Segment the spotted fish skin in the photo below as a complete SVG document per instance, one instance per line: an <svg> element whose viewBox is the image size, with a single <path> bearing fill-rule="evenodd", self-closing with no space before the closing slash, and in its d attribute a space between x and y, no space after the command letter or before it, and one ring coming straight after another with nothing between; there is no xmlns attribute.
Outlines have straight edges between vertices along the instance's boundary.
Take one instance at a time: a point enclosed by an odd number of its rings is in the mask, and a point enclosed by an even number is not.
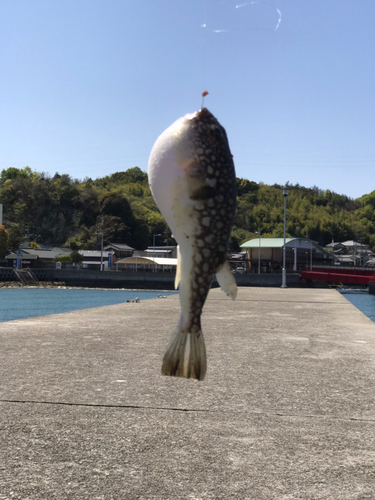
<svg viewBox="0 0 375 500"><path fill-rule="evenodd" d="M223 290L232 298L236 296L237 288L226 258L227 247L236 207L236 181L234 164L225 130L216 119L205 107L196 112L179 119L158 138L151 152L149 164L149 177L150 187L156 203L171 229L179 247L179 256L176 280L179 284L179 289L181 308L181 317L163 360L162 374L203 380L206 372L206 354L201 325L202 310L215 273Z"/></svg>

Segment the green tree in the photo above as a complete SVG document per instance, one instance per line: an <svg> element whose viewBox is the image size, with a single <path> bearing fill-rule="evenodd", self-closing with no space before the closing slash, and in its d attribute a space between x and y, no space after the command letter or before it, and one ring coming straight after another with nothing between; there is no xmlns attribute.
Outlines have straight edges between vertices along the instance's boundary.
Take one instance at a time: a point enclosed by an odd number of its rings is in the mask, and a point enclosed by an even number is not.
<svg viewBox="0 0 375 500"><path fill-rule="evenodd" d="M5 229L3 225L0 225L0 260L4 258L6 254L8 248L9 234L7 230Z"/></svg>
<svg viewBox="0 0 375 500"><path fill-rule="evenodd" d="M81 263L83 260L83 256L77 251L79 250L74 250L70 253L69 257L71 262L74 263Z"/></svg>
<svg viewBox="0 0 375 500"><path fill-rule="evenodd" d="M15 251L24 239L39 241L49 245L60 245L66 243L72 250L80 248L90 249L99 248L95 232L102 232L106 242L123 242L137 249L143 249L152 243L152 234L165 234L169 229L163 217L156 206L149 189L146 173L136 167L95 180L87 178L82 182L57 173L53 177L32 171L29 167L19 169L11 167L0 172L0 201L4 206L4 222L9 232L8 247ZM315 186L311 188L289 184L289 194L287 198L287 235L297 237L311 237L324 246L332 240L341 241L360 238L364 243L372 244L375 239L375 191L355 200L328 190L324 191ZM283 202L282 187L276 184L268 185L250 180L237 178L237 210L232 233L231 249L236 250L240 244L256 235L255 231L261 231L263 236L283 236Z"/></svg>
<svg viewBox="0 0 375 500"><path fill-rule="evenodd" d="M59 262L63 264L68 264L72 263L72 260L71 255L62 255L57 258L57 262Z"/></svg>
<svg viewBox="0 0 375 500"><path fill-rule="evenodd" d="M147 215L147 224L150 231L150 235L156 234L160 234L163 235L168 232L168 227L164 219L161 214L157 212L153 212L149 211Z"/></svg>
<svg viewBox="0 0 375 500"><path fill-rule="evenodd" d="M102 233L104 245L106 245L112 242L123 243L127 243L130 235L129 227L124 224L123 220L119 217L114 216L110 215L102 215L97 218L95 227L90 229L95 233Z"/></svg>
<svg viewBox="0 0 375 500"><path fill-rule="evenodd" d="M13 180L17 178L17 177L30 178L30 180L33 176L33 173L29 166L22 169L18 169L13 167L10 167L10 168L2 170L0 174L0 184L4 184L6 180Z"/></svg>
<svg viewBox="0 0 375 500"><path fill-rule="evenodd" d="M259 190L259 185L253 181L250 181L246 179L240 178L236 178L237 186L237 192L238 196L242 196L248 193L255 193Z"/></svg>
<svg viewBox="0 0 375 500"><path fill-rule="evenodd" d="M24 227L20 224L14 223L9 223L7 226L9 230L8 232L9 236L8 244L8 248L13 251L17 251L19 249L20 245L25 239L24 235L25 235Z"/></svg>
<svg viewBox="0 0 375 500"><path fill-rule="evenodd" d="M134 220L131 207L127 199L121 193L117 192L104 193L99 200L100 215L104 215L117 217L121 219L123 223L130 227L133 224Z"/></svg>
<svg viewBox="0 0 375 500"><path fill-rule="evenodd" d="M78 213L77 224L82 225L89 227L95 224L95 220L99 214L99 208L98 193L93 187L91 183L87 183L82 187L80 194L81 208Z"/></svg>
<svg viewBox="0 0 375 500"><path fill-rule="evenodd" d="M32 241L29 243L29 247L33 249L41 249L41 247L36 243L38 242Z"/></svg>

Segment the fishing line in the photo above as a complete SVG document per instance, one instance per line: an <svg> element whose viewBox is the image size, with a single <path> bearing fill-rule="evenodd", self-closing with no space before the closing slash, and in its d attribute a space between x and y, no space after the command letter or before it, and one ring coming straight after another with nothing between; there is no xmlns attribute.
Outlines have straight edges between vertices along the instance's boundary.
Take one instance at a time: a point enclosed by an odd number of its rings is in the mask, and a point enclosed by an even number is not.
<svg viewBox="0 0 375 500"><path fill-rule="evenodd" d="M206 88L210 82L207 82L208 60L208 56L211 50L210 41L215 45L218 40L216 35L227 34L229 38L230 36L240 32L261 31L275 32L279 29L282 18L282 14L279 8L271 2L266 0L253 0L246 2L239 3L238 0L204 0L202 21L199 27L204 30L202 44L203 42L203 88ZM209 93L205 90L202 94L202 101L201 108L204 104L204 98ZM236 43L236 39L232 37L229 43ZM240 47L243 48L243 42Z"/></svg>
<svg viewBox="0 0 375 500"><path fill-rule="evenodd" d="M271 31L275 32L279 29L282 19L282 14L280 9L273 3L265 0L254 0L247 2L239 3L233 0L210 0L211 7L208 11L208 0L205 0L204 9L204 18L203 22L200 26L207 31L217 34L255 30Z"/></svg>
<svg viewBox="0 0 375 500"><path fill-rule="evenodd" d="M204 31L203 46L204 44L203 57L203 84L204 88L206 86L207 66L208 46L207 37L207 31ZM204 0L204 10L203 17L204 21L202 25L201 23L201 28L205 28L206 26L207 12L207 6L208 0ZM201 110L204 106L204 96L205 98L204 92L209 92L203 90L202 95L202 99Z"/></svg>

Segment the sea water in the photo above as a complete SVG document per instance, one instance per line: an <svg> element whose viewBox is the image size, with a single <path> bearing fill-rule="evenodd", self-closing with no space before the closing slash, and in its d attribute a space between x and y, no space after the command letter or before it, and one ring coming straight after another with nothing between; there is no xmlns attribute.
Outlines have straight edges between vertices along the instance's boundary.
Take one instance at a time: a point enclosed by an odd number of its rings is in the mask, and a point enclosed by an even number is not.
<svg viewBox="0 0 375 500"><path fill-rule="evenodd" d="M358 309L367 316L375 323L375 295L364 291L356 290L351 290L343 289L341 293L345 296L345 298L351 302Z"/></svg>
<svg viewBox="0 0 375 500"><path fill-rule="evenodd" d="M122 303L138 298L143 300L171 295L177 292L171 292L127 290L70 289L15 288L9 289L0 289L0 322L58 313ZM362 291L343 289L342 293L353 305L375 322L375 296Z"/></svg>
<svg viewBox="0 0 375 500"><path fill-rule="evenodd" d="M78 310L122 303L133 300L137 298L141 301L148 299L167 296L177 292L126 290L109 290L87 289L55 289L33 288L24 288L16 289L10 288L8 289L0 289L0 322L39 316L61 313Z"/></svg>

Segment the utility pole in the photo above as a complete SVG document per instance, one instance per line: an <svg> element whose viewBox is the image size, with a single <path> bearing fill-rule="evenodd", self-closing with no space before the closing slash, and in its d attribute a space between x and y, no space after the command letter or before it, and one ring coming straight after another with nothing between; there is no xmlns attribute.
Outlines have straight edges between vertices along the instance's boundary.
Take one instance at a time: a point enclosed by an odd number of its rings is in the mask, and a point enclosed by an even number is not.
<svg viewBox="0 0 375 500"><path fill-rule="evenodd" d="M259 241L258 258L258 274L260 274L260 269L261 253L261 232L257 232L255 233L259 235Z"/></svg>
<svg viewBox="0 0 375 500"><path fill-rule="evenodd" d="M153 272L156 272L155 259L154 261L155 257L155 237L160 236L162 235L160 234L153 234Z"/></svg>
<svg viewBox="0 0 375 500"><path fill-rule="evenodd" d="M101 261L100 270L103 271L103 233L94 233L98 236L101 236Z"/></svg>
<svg viewBox="0 0 375 500"><path fill-rule="evenodd" d="M286 282L286 209L287 197L289 193L289 190L285 187L283 188L284 204L284 237L283 254L283 258L282 279L282 283L281 288L286 288L287 287Z"/></svg>

